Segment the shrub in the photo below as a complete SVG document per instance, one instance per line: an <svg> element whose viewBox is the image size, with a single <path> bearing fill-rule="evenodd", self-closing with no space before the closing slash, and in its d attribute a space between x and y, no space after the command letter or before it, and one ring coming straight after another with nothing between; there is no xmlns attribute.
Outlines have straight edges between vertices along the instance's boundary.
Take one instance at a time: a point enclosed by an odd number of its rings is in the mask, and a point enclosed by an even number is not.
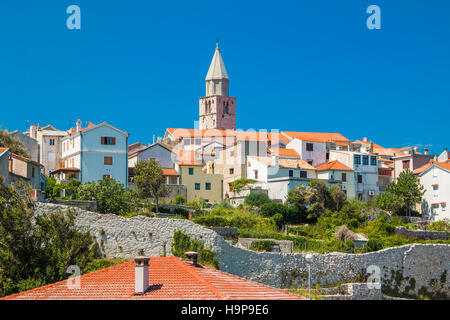
<svg viewBox="0 0 450 320"><path fill-rule="evenodd" d="M267 194L259 192L252 192L245 198L244 202L246 205L254 207L260 207L264 204L270 202L270 200Z"/></svg>
<svg viewBox="0 0 450 320"><path fill-rule="evenodd" d="M189 217L189 211L187 209L181 208L175 208L174 213L177 215L184 217L186 219L190 218Z"/></svg>
<svg viewBox="0 0 450 320"><path fill-rule="evenodd" d="M444 220L434 222L427 226L426 229L432 231L441 231L450 232L450 220L448 219L442 219Z"/></svg>
<svg viewBox="0 0 450 320"><path fill-rule="evenodd" d="M282 204L274 202L269 202L263 204L260 212L262 216L267 217L271 217L277 214L281 214L284 220L284 217L287 213L286 207Z"/></svg>
<svg viewBox="0 0 450 320"><path fill-rule="evenodd" d="M274 221L278 229L281 229L284 223L284 218L282 214L280 213L276 213L278 214L275 214L272 218Z"/></svg>
<svg viewBox="0 0 450 320"><path fill-rule="evenodd" d="M98 207L98 211L101 213L111 213L121 215L135 210L137 206L136 200L136 193L133 191L125 187L113 178L106 179L103 179L96 182L88 182L78 187L77 198L81 200L96 200Z"/></svg>
<svg viewBox="0 0 450 320"><path fill-rule="evenodd" d="M186 199L185 199L184 195L180 194L176 196L174 202L176 204L181 205L186 203Z"/></svg>
<svg viewBox="0 0 450 320"><path fill-rule="evenodd" d="M370 252L377 251L383 249L383 243L381 239L377 237L374 237L370 239L369 240L366 244L367 251Z"/></svg>
<svg viewBox="0 0 450 320"><path fill-rule="evenodd" d="M263 240L259 241L253 241L250 247L250 250L259 251L264 251L271 252L272 250L273 244L274 246L275 242L270 240Z"/></svg>
<svg viewBox="0 0 450 320"><path fill-rule="evenodd" d="M176 256L180 257L185 258L184 253L190 251L194 251L198 253L198 262L206 264L218 269L219 265L215 252L208 248L205 248L202 240L192 239L186 234L180 230L176 230L174 233L172 245L172 253Z"/></svg>

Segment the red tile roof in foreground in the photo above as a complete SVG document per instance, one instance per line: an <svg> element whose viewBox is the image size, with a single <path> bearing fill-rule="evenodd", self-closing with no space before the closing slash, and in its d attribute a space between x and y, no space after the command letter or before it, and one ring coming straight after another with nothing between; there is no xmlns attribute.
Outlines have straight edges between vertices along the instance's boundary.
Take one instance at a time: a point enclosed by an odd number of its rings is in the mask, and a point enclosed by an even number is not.
<svg viewBox="0 0 450 320"><path fill-rule="evenodd" d="M335 160L333 161L324 163L316 167L316 170L320 171L325 170L336 170L349 171L353 171L352 169L342 163L337 160Z"/></svg>
<svg viewBox="0 0 450 320"><path fill-rule="evenodd" d="M196 267L175 257L156 257L149 260L149 276L150 288L145 295L134 295L135 267L134 261L130 261L84 275L80 277L80 288L69 288L66 280L2 298L3 299L48 300L142 300L237 300L242 299L259 300L302 300L306 298L288 292L251 281L217 270L206 267Z"/></svg>

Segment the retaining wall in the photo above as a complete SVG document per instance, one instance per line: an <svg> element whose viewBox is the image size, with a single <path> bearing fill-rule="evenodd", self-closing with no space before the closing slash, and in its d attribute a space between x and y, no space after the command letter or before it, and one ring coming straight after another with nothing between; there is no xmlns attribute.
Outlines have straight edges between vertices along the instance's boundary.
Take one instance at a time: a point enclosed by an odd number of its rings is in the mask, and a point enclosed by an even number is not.
<svg viewBox="0 0 450 320"><path fill-rule="evenodd" d="M151 218L139 216L128 219L112 214L99 214L82 210L74 207L76 214L75 224L77 229L92 232L105 255L111 258L133 258L137 255L158 256L171 253L170 249L174 230L181 230L190 236L202 240L215 251L219 260L221 270L252 280L277 287L299 287L307 285L307 269L304 252L291 254L268 252L259 253L234 246L228 243L214 231L200 226L188 220L160 218ZM444 299L450 295L448 276L450 267L450 245L428 244L413 244L364 254L331 253L325 254L315 254L312 266L312 285L318 284L331 286L335 284L356 281L365 282L368 276L367 267L375 265L380 271L383 293L393 296L401 295L414 297L420 294ZM42 203L36 203L36 214L67 209L67 206Z"/></svg>

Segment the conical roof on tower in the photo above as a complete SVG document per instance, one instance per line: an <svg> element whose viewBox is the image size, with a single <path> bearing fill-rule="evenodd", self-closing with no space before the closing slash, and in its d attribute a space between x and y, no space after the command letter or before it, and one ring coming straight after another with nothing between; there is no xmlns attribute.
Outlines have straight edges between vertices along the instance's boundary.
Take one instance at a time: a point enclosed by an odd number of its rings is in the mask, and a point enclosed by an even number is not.
<svg viewBox="0 0 450 320"><path fill-rule="evenodd" d="M205 80L229 79L226 70L220 51L219 46L219 44L217 43L214 55L211 63Z"/></svg>

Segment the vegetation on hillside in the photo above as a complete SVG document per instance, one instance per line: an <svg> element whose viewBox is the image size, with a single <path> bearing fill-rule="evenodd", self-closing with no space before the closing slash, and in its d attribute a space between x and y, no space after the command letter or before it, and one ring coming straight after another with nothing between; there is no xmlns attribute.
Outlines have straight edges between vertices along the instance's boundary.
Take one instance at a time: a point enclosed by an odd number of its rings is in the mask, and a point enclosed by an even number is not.
<svg viewBox="0 0 450 320"><path fill-rule="evenodd" d="M0 296L11 294L62 280L68 278L67 268L72 265L76 265L82 270L94 259L97 252L97 247L92 236L88 233L80 232L74 229L74 216L73 212L61 213L53 213L36 217L33 223L33 203L29 197L30 191L24 184L20 184L16 187L3 185L3 177L0 176Z"/></svg>
<svg viewBox="0 0 450 320"><path fill-rule="evenodd" d="M30 156L26 150L23 146L19 139L15 138L5 131L0 129L0 147L2 147L9 148L10 152L14 153L21 156L28 158L30 158Z"/></svg>

